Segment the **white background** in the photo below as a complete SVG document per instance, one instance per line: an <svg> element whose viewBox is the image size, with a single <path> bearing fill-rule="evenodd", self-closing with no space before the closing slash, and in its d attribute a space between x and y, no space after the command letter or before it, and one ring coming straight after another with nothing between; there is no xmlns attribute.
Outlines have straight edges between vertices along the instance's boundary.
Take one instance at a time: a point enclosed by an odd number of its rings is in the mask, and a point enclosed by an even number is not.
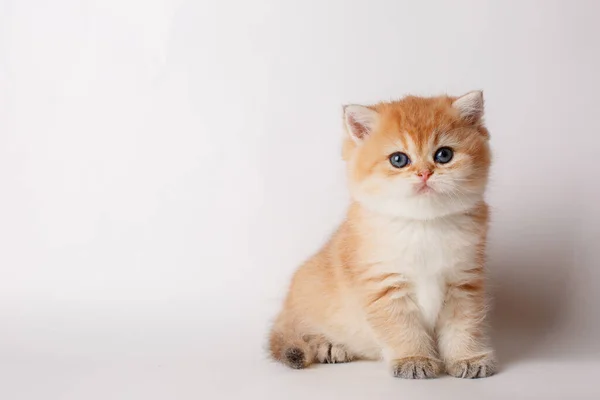
<svg viewBox="0 0 600 400"><path fill-rule="evenodd" d="M0 6L0 399L171 399L440 398L600 398L597 376L600 371L600 270L600 198L598 176L600 61L600 3L592 0L446 1L356 1L4 0ZM459 94L483 88L495 157L489 197L494 212L489 267L494 298L494 335L503 371L493 378L473 382L447 378L424 382L393 380L382 363L357 363L290 371L268 361L263 350L267 330L295 266L315 251L343 216L347 200L340 150L342 104L397 98L405 94Z"/></svg>

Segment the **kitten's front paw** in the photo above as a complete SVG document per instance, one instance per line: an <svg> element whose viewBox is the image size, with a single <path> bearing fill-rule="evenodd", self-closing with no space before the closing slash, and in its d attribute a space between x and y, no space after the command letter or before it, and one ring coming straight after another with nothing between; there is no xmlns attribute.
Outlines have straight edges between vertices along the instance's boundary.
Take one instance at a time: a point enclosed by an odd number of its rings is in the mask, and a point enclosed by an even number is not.
<svg viewBox="0 0 600 400"><path fill-rule="evenodd" d="M438 376L441 370L441 363L435 359L427 357L409 357L395 360L394 359L392 371L395 377L407 379L425 379L434 378Z"/></svg>
<svg viewBox="0 0 600 400"><path fill-rule="evenodd" d="M447 370L448 374L458 378L466 378L470 379L477 378L484 378L493 375L497 370L497 364L492 354L487 354L481 356L449 363L447 366Z"/></svg>

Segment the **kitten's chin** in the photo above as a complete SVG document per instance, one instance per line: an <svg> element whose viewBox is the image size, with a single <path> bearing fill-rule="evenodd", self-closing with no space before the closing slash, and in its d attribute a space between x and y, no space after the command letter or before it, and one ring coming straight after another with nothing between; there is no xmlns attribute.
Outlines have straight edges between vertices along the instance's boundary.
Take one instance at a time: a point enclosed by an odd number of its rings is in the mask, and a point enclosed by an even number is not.
<svg viewBox="0 0 600 400"><path fill-rule="evenodd" d="M483 194L457 195L452 196L441 194L428 193L427 195L401 198L380 198L368 196L357 196L356 200L364 207L372 211L394 217L399 217L408 219L425 220L430 220L466 212L472 209L480 203L483 199Z"/></svg>

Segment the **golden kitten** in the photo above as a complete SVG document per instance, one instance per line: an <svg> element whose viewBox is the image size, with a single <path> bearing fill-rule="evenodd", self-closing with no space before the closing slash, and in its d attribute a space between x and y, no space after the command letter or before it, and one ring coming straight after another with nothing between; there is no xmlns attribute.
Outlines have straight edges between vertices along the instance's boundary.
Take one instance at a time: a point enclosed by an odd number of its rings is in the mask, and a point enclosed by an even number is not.
<svg viewBox="0 0 600 400"><path fill-rule="evenodd" d="M483 95L476 90L460 97L407 97L398 101L367 106L351 105L344 107L345 137L343 150L352 202L344 222L325 246L296 271L282 310L275 322L270 337L270 350L273 357L293 368L303 368L315 362L328 363L346 362L355 359L383 359L389 362L393 376L416 379L435 377L444 370L455 377L476 378L491 376L497 368L485 329L484 269L488 208L483 198L490 164L489 135L483 123Z"/></svg>

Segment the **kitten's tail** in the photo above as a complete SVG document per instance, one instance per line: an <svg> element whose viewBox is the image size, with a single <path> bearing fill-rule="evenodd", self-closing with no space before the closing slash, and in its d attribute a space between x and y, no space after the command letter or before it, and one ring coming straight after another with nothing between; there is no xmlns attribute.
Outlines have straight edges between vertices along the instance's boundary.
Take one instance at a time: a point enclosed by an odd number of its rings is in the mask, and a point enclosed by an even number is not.
<svg viewBox="0 0 600 400"><path fill-rule="evenodd" d="M306 367L313 363L316 353L315 349L311 342L313 341L311 337L307 335L302 335L296 328L295 324L282 321L277 321L272 329L270 334L269 347L271 356L277 361L281 362L294 369L301 369Z"/></svg>

